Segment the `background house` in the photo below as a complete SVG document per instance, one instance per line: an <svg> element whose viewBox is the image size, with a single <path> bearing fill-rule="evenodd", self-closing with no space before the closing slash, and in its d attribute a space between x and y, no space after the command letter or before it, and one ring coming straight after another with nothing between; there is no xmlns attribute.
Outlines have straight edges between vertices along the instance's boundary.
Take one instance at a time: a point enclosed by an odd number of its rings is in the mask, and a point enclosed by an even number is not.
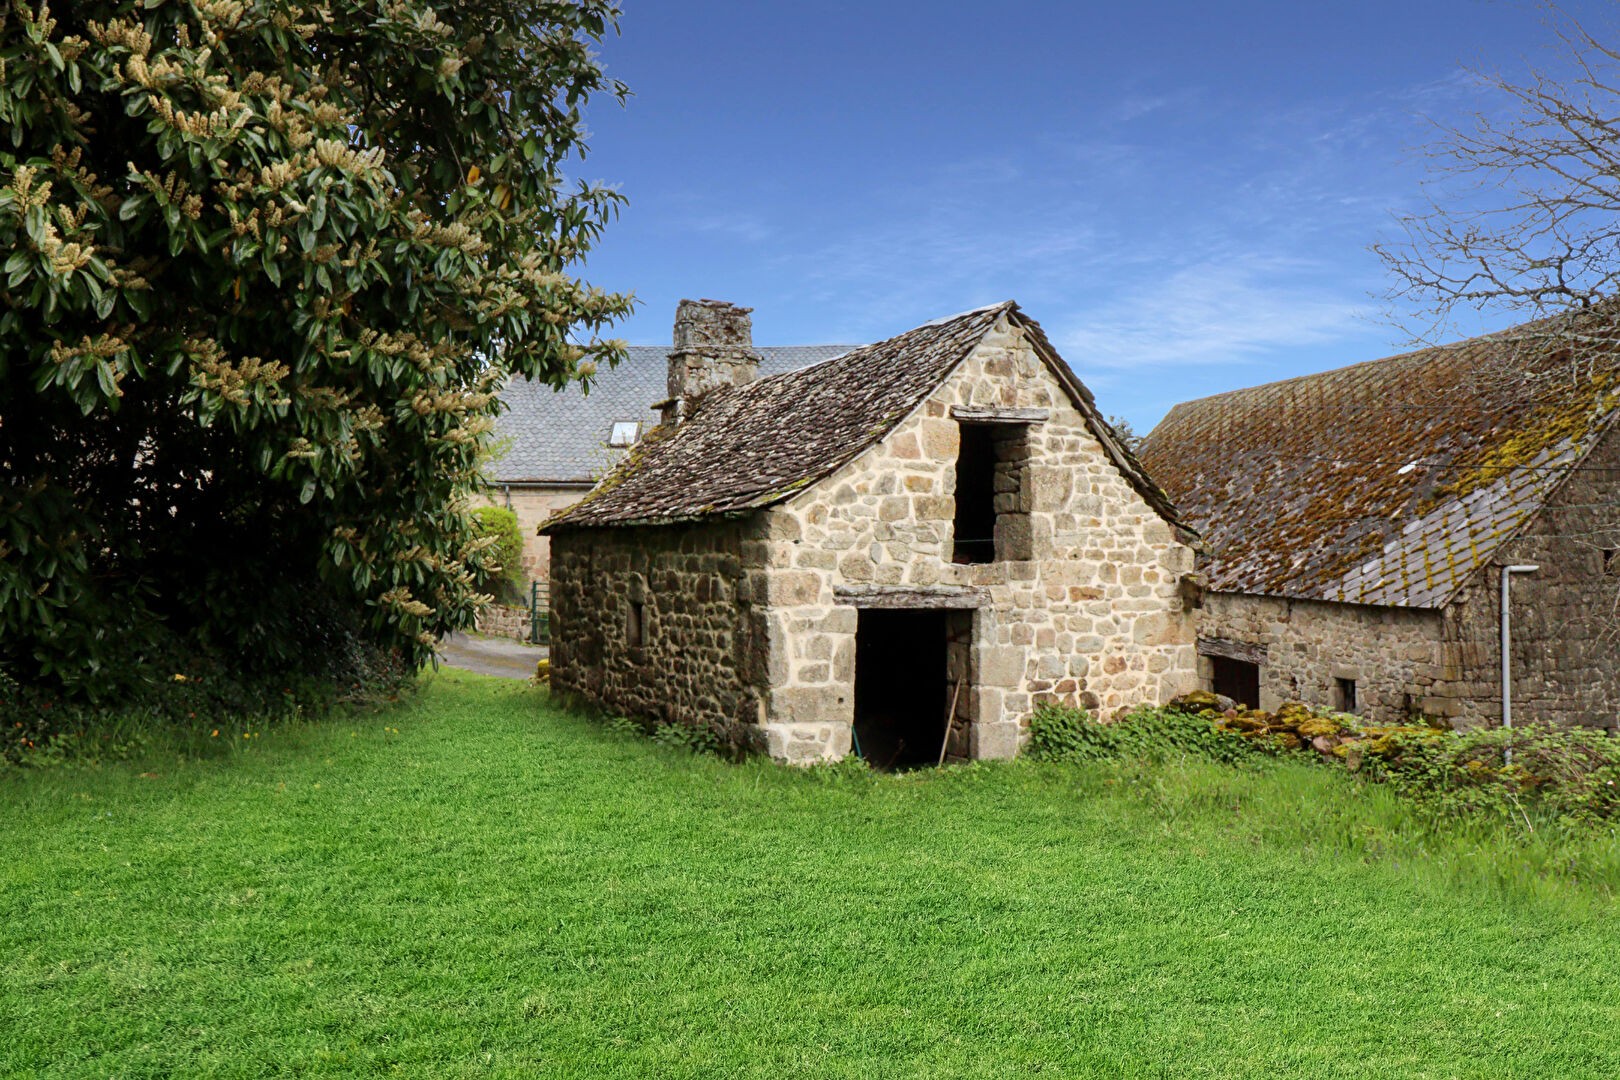
<svg viewBox="0 0 1620 1080"><path fill-rule="evenodd" d="M1042 701L1063 701L1111 713L1175 696L1196 681L1194 630L1181 579L1193 569L1192 536L1100 416L1091 398L1034 323L1009 302L939 321L798 371L756 380L747 309L685 300L678 311L665 420L596 489L542 527L552 540L552 686L629 716L706 727L792 762L839 758L854 748L879 765L931 764L943 755L991 759L1016 754L1028 715Z"/></svg>
<svg viewBox="0 0 1620 1080"><path fill-rule="evenodd" d="M1512 696L1520 718L1613 727L1620 698L1620 433L1620 381L1610 349L1575 360L1558 325L1537 326L1177 405L1143 443L1140 458L1209 546L1208 595L1199 618L1200 666L1205 686L1265 709L1289 699L1341 707L1384 721L1422 713L1472 724L1501 721L1502 567L1534 563L1537 572L1514 575L1510 612Z"/></svg>
<svg viewBox="0 0 1620 1080"><path fill-rule="evenodd" d="M544 582L549 579L549 540L536 532L539 525L554 512L571 504L587 492L660 417L653 405L667 397L668 346L630 346L624 362L597 375L588 394L575 383L560 391L541 383L513 379L501 393L507 407L497 421L495 435L496 455L486 469L488 502L514 510L524 537L524 570L527 577ZM759 349L761 374L768 375L794 370L849 350L847 345L764 347Z"/></svg>

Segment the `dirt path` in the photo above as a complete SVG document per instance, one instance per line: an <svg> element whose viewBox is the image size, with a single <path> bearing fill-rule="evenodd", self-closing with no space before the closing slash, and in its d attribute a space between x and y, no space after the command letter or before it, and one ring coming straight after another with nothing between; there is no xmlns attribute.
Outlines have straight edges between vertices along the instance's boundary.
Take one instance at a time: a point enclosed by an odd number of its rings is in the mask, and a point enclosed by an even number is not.
<svg viewBox="0 0 1620 1080"><path fill-rule="evenodd" d="M488 675L526 680L534 675L537 661L548 656L548 649L542 646L533 646L510 639L463 634L454 634L439 641L438 652L440 660L447 665Z"/></svg>

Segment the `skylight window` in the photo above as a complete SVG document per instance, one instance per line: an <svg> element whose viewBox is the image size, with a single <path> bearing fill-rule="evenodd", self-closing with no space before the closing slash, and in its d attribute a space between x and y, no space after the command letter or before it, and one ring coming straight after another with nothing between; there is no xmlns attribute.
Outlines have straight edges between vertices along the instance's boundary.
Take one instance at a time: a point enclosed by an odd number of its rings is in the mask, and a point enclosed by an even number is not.
<svg viewBox="0 0 1620 1080"><path fill-rule="evenodd" d="M615 421L612 426L609 442L610 447L631 447L639 440L641 423L634 421Z"/></svg>

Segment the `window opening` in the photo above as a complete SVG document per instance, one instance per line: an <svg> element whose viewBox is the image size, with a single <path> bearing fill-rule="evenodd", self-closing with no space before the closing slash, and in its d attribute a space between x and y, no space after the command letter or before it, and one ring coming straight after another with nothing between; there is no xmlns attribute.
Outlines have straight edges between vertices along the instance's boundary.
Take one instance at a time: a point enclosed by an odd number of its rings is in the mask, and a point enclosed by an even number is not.
<svg viewBox="0 0 1620 1080"><path fill-rule="evenodd" d="M1210 657L1213 671L1213 689L1216 694L1230 698L1238 704L1253 709L1259 709L1260 668L1257 664L1220 656Z"/></svg>
<svg viewBox="0 0 1620 1080"><path fill-rule="evenodd" d="M609 442L610 447L631 447L638 441L640 432L640 423L635 421L615 421L612 426Z"/></svg>
<svg viewBox="0 0 1620 1080"><path fill-rule="evenodd" d="M645 626L645 617L644 606L643 602L631 600L628 605L626 629L626 641L632 647L640 647L644 644Z"/></svg>
<svg viewBox="0 0 1620 1080"><path fill-rule="evenodd" d="M1023 482L1028 456L1027 425L1003 423L959 423L960 441L956 469L955 505L952 561L958 563L986 563L1009 560L1025 560L1031 557L1031 536L1028 515L1024 509Z"/></svg>
<svg viewBox="0 0 1620 1080"><path fill-rule="evenodd" d="M1357 709L1357 687L1356 680L1348 678L1335 678L1335 685L1336 708L1341 712L1354 713Z"/></svg>

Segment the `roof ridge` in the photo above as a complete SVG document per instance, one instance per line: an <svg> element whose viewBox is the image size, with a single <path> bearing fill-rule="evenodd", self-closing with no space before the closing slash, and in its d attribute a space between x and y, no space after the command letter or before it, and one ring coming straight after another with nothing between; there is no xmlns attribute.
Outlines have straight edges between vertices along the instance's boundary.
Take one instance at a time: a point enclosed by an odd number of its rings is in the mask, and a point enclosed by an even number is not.
<svg viewBox="0 0 1620 1080"><path fill-rule="evenodd" d="M1429 358L1434 354L1453 352L1511 340L1510 336L1537 327L1544 327L1563 320L1573 320L1593 313L1579 310L1555 314L1528 322L1447 342L1422 346L1402 352L1342 365L1332 368L1225 391L1178 403L1173 409L1215 401L1229 396L1252 393L1325 378L1359 369L1365 369L1401 361L1416 361Z"/></svg>
<svg viewBox="0 0 1620 1080"><path fill-rule="evenodd" d="M847 359L856 353L877 349L893 341L924 329L943 327L959 320L963 320L1001 308L1017 308L1016 302L1005 301L988 305L941 319L933 320L876 342L851 347L846 352L834 355L796 369L776 373L732 388L739 392L747 393L753 388L767 382L808 375L824 365Z"/></svg>

